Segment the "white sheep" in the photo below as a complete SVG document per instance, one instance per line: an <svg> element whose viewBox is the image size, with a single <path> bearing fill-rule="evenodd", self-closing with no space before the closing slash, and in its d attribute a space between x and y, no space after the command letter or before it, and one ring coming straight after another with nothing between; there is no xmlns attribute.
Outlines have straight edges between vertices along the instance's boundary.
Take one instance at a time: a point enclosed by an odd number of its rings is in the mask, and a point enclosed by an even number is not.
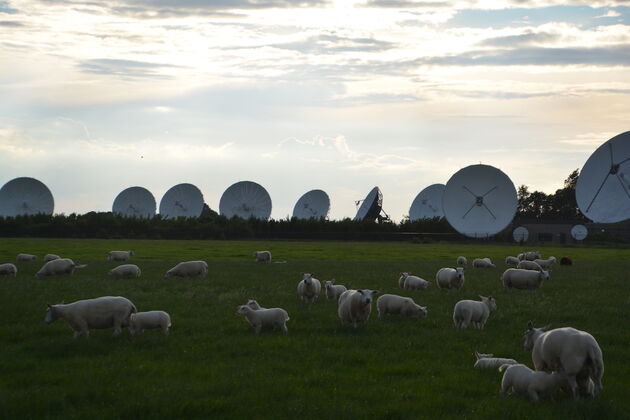
<svg viewBox="0 0 630 420"><path fill-rule="evenodd" d="M62 258L58 255L54 254L46 254L44 257L43 261L46 262L47 262L59 259Z"/></svg>
<svg viewBox="0 0 630 420"><path fill-rule="evenodd" d="M512 390L514 395L529 398L534 402L538 402L543 397L550 397L567 383L567 374L555 372L551 373L535 371L522 364L504 364L499 369L500 372L505 371L502 379L500 392L501 396L506 396L508 391Z"/></svg>
<svg viewBox="0 0 630 420"><path fill-rule="evenodd" d="M525 259L525 253L519 253L517 256L518 260L521 261Z"/></svg>
<svg viewBox="0 0 630 420"><path fill-rule="evenodd" d="M134 255L134 251L130 250L126 251L109 251L108 253L107 260L110 261L122 262L127 261L131 258L130 257Z"/></svg>
<svg viewBox="0 0 630 420"><path fill-rule="evenodd" d="M326 296L328 300L333 300L337 301L343 292L344 292L348 289L343 285L334 285L334 279L325 282L325 288Z"/></svg>
<svg viewBox="0 0 630 420"><path fill-rule="evenodd" d="M409 290L415 291L422 290L426 290L431 283L417 276L410 275L405 278L405 281L403 287L404 289Z"/></svg>
<svg viewBox="0 0 630 420"><path fill-rule="evenodd" d="M493 357L493 354L486 354L478 353L476 350L475 353L476 361L473 368L482 369L490 369L488 368L496 369L504 365L517 364L518 362L516 360L508 358L501 358Z"/></svg>
<svg viewBox="0 0 630 420"><path fill-rule="evenodd" d="M120 335L121 327L128 325L130 315L138 311L135 306L129 299L122 297L105 296L97 298L82 300L67 304L48 305L45 322L49 324L60 318L64 319L71 327L74 331L74 337L75 339L82 334L87 338L89 337L89 329L99 329L114 328L114 336Z"/></svg>
<svg viewBox="0 0 630 420"><path fill-rule="evenodd" d="M545 271L540 271L510 268L501 275L501 280L506 290L514 288L518 289L531 290L539 288L542 284L542 283L550 278L549 272Z"/></svg>
<svg viewBox="0 0 630 420"><path fill-rule="evenodd" d="M272 259L271 252L269 251L255 251L253 254L254 257L256 262L261 262L270 263Z"/></svg>
<svg viewBox="0 0 630 420"><path fill-rule="evenodd" d="M342 324L351 323L356 328L359 323L367 324L371 311L371 303L375 295L380 292L377 290L361 289L357 290L349 289L340 296L338 303L338 315L341 320Z"/></svg>
<svg viewBox="0 0 630 420"><path fill-rule="evenodd" d="M289 332L285 323L290 319L287 312L281 308L272 308L255 310L246 305L238 306L237 313L245 316L247 320L255 329L255 333L259 334L262 329L272 328L278 326L285 333Z"/></svg>
<svg viewBox="0 0 630 420"><path fill-rule="evenodd" d="M566 373L569 386L575 399L580 395L591 395L598 397L603 388L602 381L604 370L604 365L602 352L595 338L587 332L568 327L549 330L549 326L538 328L534 328L530 320L525 336L524 347L526 351L532 351L532 358L536 371L547 370ZM594 389L589 389L591 379L594 383Z"/></svg>
<svg viewBox="0 0 630 420"><path fill-rule="evenodd" d="M492 263L491 259L489 258L478 258L474 260L473 261L473 267L476 268L496 268L496 265Z"/></svg>
<svg viewBox="0 0 630 420"><path fill-rule="evenodd" d="M160 328L165 335L169 335L169 329L172 325L170 315L164 311L149 311L145 312L138 312L130 315L128 324L128 328L131 335L142 334L145 329L155 329Z"/></svg>
<svg viewBox="0 0 630 420"><path fill-rule="evenodd" d="M14 264L10 263L6 263L4 264L0 264L0 276L5 275L11 275L15 277L17 276L17 268Z"/></svg>
<svg viewBox="0 0 630 420"><path fill-rule="evenodd" d="M17 260L18 262L33 261L37 259L37 256L32 254L21 253L17 255Z"/></svg>
<svg viewBox="0 0 630 420"><path fill-rule="evenodd" d="M141 277L141 272L140 268L136 265L132 264L124 264L120 265L109 271L108 275L116 277Z"/></svg>
<svg viewBox="0 0 630 420"><path fill-rule="evenodd" d="M321 284L319 280L313 277L313 275L309 273L305 273L302 280L298 283L297 290L299 295L304 302L308 302L315 303L317 300L321 291Z"/></svg>
<svg viewBox="0 0 630 420"><path fill-rule="evenodd" d="M519 258L512 256L507 256L505 260L505 264L508 265L512 265L516 266L518 265L520 261Z"/></svg>
<svg viewBox="0 0 630 420"><path fill-rule="evenodd" d="M412 298L389 294L384 294L377 299L376 304L378 314L378 318L382 320L386 314L399 314L405 316L412 317L416 316L420 318L426 318L427 314L427 308L416 304Z"/></svg>
<svg viewBox="0 0 630 420"><path fill-rule="evenodd" d="M555 256L551 256L546 259L536 259L535 258L534 263L538 264L542 269L548 270L555 264L556 260Z"/></svg>
<svg viewBox="0 0 630 420"><path fill-rule="evenodd" d="M205 277L208 272L208 264L204 261L187 261L185 262L180 262L174 267L168 270L165 274L164 278L179 277L189 277L200 276Z"/></svg>
<svg viewBox="0 0 630 420"><path fill-rule="evenodd" d="M541 257L541 253L538 251L528 251L530 252L525 252L523 255L523 259L526 260L533 261L536 259L540 259Z"/></svg>
<svg viewBox="0 0 630 420"><path fill-rule="evenodd" d="M523 260L524 261L520 261L515 268L527 270L543 271L542 267L536 262L535 261Z"/></svg>
<svg viewBox="0 0 630 420"><path fill-rule="evenodd" d="M463 267L467 266L467 261L466 257L462 256L459 256L456 262L458 266L462 266Z"/></svg>
<svg viewBox="0 0 630 420"><path fill-rule="evenodd" d="M259 305L259 304L256 300L252 299L248 299L246 306L247 306L254 310L267 309Z"/></svg>
<svg viewBox="0 0 630 420"><path fill-rule="evenodd" d="M65 274L72 275L75 269L85 268L88 264L76 265L72 259L66 258L59 258L61 259L56 259L46 262L34 276L38 277L61 275Z"/></svg>
<svg viewBox="0 0 630 420"><path fill-rule="evenodd" d="M436 274L436 284L439 288L444 289L458 289L462 287L465 281L464 270L461 266L456 268L441 268Z"/></svg>
<svg viewBox="0 0 630 420"><path fill-rule="evenodd" d="M479 329L483 329L491 311L495 311L497 307L495 299L492 296L486 297L480 295L481 301L466 300L462 300L456 303L453 313L453 320L455 327L462 329L467 328L471 322Z"/></svg>

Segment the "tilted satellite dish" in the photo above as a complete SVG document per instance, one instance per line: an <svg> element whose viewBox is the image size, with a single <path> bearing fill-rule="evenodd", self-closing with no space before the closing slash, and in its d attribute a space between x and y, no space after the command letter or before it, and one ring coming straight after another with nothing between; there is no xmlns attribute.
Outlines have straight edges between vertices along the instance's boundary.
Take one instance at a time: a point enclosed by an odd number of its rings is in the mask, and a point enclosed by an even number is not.
<svg viewBox="0 0 630 420"><path fill-rule="evenodd" d="M378 218L380 214L382 209L383 195L378 187L374 187L368 194L361 204L353 221L364 221L369 220L373 221ZM360 202L358 200L357 204Z"/></svg>
<svg viewBox="0 0 630 420"><path fill-rule="evenodd" d="M589 157L581 171L576 184L576 199L578 206L583 214L594 222L603 223L616 223L630 218L630 130L614 137L603 144Z"/></svg>
<svg viewBox="0 0 630 420"><path fill-rule="evenodd" d="M270 217L272 208L272 201L266 189L257 183L249 181L240 181L228 187L221 197L219 207L220 214L230 218L237 216L246 219L252 218L266 220Z"/></svg>
<svg viewBox="0 0 630 420"><path fill-rule="evenodd" d="M529 233L528 229L522 226L520 226L513 230L513 237L514 241L519 243L522 242L527 242L527 241L529 237Z"/></svg>
<svg viewBox="0 0 630 420"><path fill-rule="evenodd" d="M317 219L326 218L330 209L330 200L328 196L324 191L316 189L309 191L300 197L293 210L293 217L300 219L310 219L312 218Z"/></svg>
<svg viewBox="0 0 630 420"><path fill-rule="evenodd" d="M579 225L574 225L571 229L571 235L575 240L580 241L584 240L588 235L588 230L585 225L577 224Z"/></svg>
<svg viewBox="0 0 630 420"><path fill-rule="evenodd" d="M444 213L442 207L442 198L445 187L445 184L434 184L427 187L420 192L413 201L409 211L409 217L410 221L413 221L421 219L428 219L438 217L444 217Z"/></svg>
<svg viewBox="0 0 630 420"><path fill-rule="evenodd" d="M52 194L45 184L36 179L28 177L20 177L8 181L0 190L0 216L7 217L12 217L20 215L52 214L54 209L54 200Z"/></svg>
<svg viewBox="0 0 630 420"><path fill-rule="evenodd" d="M466 167L455 173L447 182L442 201L444 214L451 226L464 235L475 238L486 238L499 232L509 225L515 214L517 207L517 195L514 185L508 176L500 170L491 166L480 164Z"/></svg>
<svg viewBox="0 0 630 420"><path fill-rule="evenodd" d="M200 216L203 209L204 199L200 190L194 185L187 183L183 183L174 186L165 193L160 202L159 213L163 218L168 219L183 217L192 218Z"/></svg>
<svg viewBox="0 0 630 420"><path fill-rule="evenodd" d="M129 187L118 194L113 203L112 212L118 215L126 217L146 218L147 219L154 217L156 212L156 202L154 197L150 191L142 187L135 186L133 187Z"/></svg>

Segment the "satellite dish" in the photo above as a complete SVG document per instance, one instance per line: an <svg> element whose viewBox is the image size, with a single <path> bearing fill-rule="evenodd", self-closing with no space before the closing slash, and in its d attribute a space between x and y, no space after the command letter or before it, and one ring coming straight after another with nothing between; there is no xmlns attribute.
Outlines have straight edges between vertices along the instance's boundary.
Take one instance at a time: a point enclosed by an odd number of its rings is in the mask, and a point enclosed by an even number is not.
<svg viewBox="0 0 630 420"><path fill-rule="evenodd" d="M382 209L383 195L378 187L374 187L368 194L361 204L353 221L364 221L369 220L373 221L378 218ZM361 202L359 201L357 204Z"/></svg>
<svg viewBox="0 0 630 420"><path fill-rule="evenodd" d="M203 209L204 199L200 190L194 185L187 183L183 183L174 186L165 193L160 202L159 213L166 219L171 219L179 217L185 217L190 218L199 217Z"/></svg>
<svg viewBox="0 0 630 420"><path fill-rule="evenodd" d="M293 217L300 219L310 219L312 218L317 219L326 218L330 209L330 200L328 196L324 191L316 189L309 191L300 197L293 210Z"/></svg>
<svg viewBox="0 0 630 420"><path fill-rule="evenodd" d="M522 226L520 226L513 230L513 237L514 241L518 243L523 242L527 242L527 241L529 237L529 233L528 229Z"/></svg>
<svg viewBox="0 0 630 420"><path fill-rule="evenodd" d="M445 216L452 227L465 236L476 238L485 238L493 235L501 231L511 223L517 208L517 193L511 180L503 171L491 166L480 164L468 166L460 170L449 179L444 190L442 203Z"/></svg>
<svg viewBox="0 0 630 420"><path fill-rule="evenodd" d="M614 137L603 144L589 157L581 171L576 184L576 201L582 213L591 220L598 223L616 223L630 218L630 130Z"/></svg>
<svg viewBox="0 0 630 420"><path fill-rule="evenodd" d="M132 217L149 219L155 216L156 210L156 202L154 197L150 191L142 187L136 186L130 187L118 194L113 203L112 212L123 217Z"/></svg>
<svg viewBox="0 0 630 420"><path fill-rule="evenodd" d="M413 221L421 219L428 219L438 217L444 217L444 213L442 207L442 198L445 187L445 184L434 184L427 187L420 192L413 201L409 211L409 217L410 221Z"/></svg>
<svg viewBox="0 0 630 420"><path fill-rule="evenodd" d="M588 235L588 230L585 225L577 224L579 225L574 225L571 229L571 235L575 240L580 241L584 240Z"/></svg>
<svg viewBox="0 0 630 420"><path fill-rule="evenodd" d="M48 187L40 181L36 179L28 177L20 177L8 181L0 190L0 216L7 217L12 217L20 215L52 214L54 209L54 199Z"/></svg>
<svg viewBox="0 0 630 420"><path fill-rule="evenodd" d="M219 208L220 214L230 218L237 216L246 219L252 218L266 220L270 218L272 207L272 201L266 189L257 183L249 181L242 181L234 184L227 188L220 200Z"/></svg>

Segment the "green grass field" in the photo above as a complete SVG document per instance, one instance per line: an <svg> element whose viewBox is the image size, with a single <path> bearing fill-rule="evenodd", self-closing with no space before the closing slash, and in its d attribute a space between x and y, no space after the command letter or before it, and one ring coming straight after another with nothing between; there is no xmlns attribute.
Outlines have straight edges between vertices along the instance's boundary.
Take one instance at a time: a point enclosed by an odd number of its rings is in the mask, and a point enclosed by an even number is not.
<svg viewBox="0 0 630 420"><path fill-rule="evenodd" d="M572 256L573 267L556 266L550 279L538 292L504 292L499 281L505 257L522 251L516 246L441 244L310 242L152 241L31 239L3 239L0 243L0 263L12 262L20 251L40 255L36 263L18 263L18 278L0 277L0 418L43 418L455 418L512 419L529 418L630 418L630 332L629 249L540 247L543 255ZM499 397L500 372L473 370L474 350L516 359L531 366L531 355L523 350L523 334L530 319L538 326L549 323L554 327L571 326L592 333L603 350L605 366L601 399L573 401L565 397L535 405L523 399ZM155 330L138 337L112 337L112 330L92 330L90 339L73 340L71 328L62 320L44 325L46 303L68 302L105 295L122 295L132 300L140 311L160 309L170 312L173 324L169 338ZM351 288L370 288L411 297L429 309L427 320L392 318L378 321L375 307L366 328L341 327L336 304L322 297L312 306L301 303L295 290L303 272L313 272L321 281L332 279ZM493 258L498 269L467 269L464 289L449 293L432 286L425 292L407 292L397 288L398 273L406 270L432 281L438 268L454 265L456 256ZM282 307L290 313L289 333L266 332L257 337L235 308L251 297L267 307ZM476 299L479 294L496 296L498 310L492 313L484 330L455 330L451 319L454 304L461 299ZM89 265L71 277L34 279L44 253L55 253ZM105 261L107 250L135 249L134 261L144 271L140 279L110 279L105 273L118 264ZM163 279L164 272L178 261L202 259L209 263L209 276L198 279ZM277 260L286 260L286 264L254 264L252 251L269 248Z"/></svg>

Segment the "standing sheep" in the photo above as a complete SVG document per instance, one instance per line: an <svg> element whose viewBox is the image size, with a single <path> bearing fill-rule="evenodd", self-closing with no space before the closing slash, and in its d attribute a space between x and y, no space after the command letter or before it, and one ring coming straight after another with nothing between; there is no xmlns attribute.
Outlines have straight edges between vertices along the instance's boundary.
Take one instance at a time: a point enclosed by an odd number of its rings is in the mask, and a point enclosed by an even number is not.
<svg viewBox="0 0 630 420"><path fill-rule="evenodd" d="M405 281L403 287L404 289L409 290L416 291L421 290L425 290L429 287L430 283L422 278L415 276L410 275L405 278Z"/></svg>
<svg viewBox="0 0 630 420"><path fill-rule="evenodd" d="M517 257L511 256L507 256L505 260L505 264L508 265L512 265L516 266L518 265L520 261Z"/></svg>
<svg viewBox="0 0 630 420"><path fill-rule="evenodd" d="M526 260L533 261L536 259L540 259L541 257L541 253L538 251L528 251L530 252L525 252L523 255L523 259Z"/></svg>
<svg viewBox="0 0 630 420"><path fill-rule="evenodd" d="M542 269L549 270L553 265L556 261L556 258L553 256L548 257L550 258L544 259L538 259L534 260L534 263L538 264Z"/></svg>
<svg viewBox="0 0 630 420"><path fill-rule="evenodd" d="M506 290L514 288L518 289L531 290L539 288L542 284L542 283L550 278L549 273L545 271L526 270L522 269L509 268L501 275L501 280Z"/></svg>
<svg viewBox="0 0 630 420"><path fill-rule="evenodd" d="M326 296L328 300L333 300L338 301L338 300L342 293L348 289L343 285L334 285L334 279L331 280L325 282L325 288Z"/></svg>
<svg viewBox="0 0 630 420"><path fill-rule="evenodd" d="M456 268L441 268L436 274L436 284L439 288L444 289L458 289L462 287L465 281L464 270L461 266Z"/></svg>
<svg viewBox="0 0 630 420"><path fill-rule="evenodd" d="M473 267L476 268L496 268L496 265L492 263L491 259L489 258L479 258L474 260L473 261Z"/></svg>
<svg viewBox="0 0 630 420"><path fill-rule="evenodd" d="M37 259L37 256L35 255L23 253L21 253L17 255L17 261L20 262L33 261Z"/></svg>
<svg viewBox="0 0 630 420"><path fill-rule="evenodd" d="M283 309L279 308L275 308L254 310L250 307L246 305L238 306L237 314L244 315L246 319L255 329L255 333L259 334L262 329L272 328L278 326L285 333L289 332L285 323L290 319L287 312Z"/></svg>
<svg viewBox="0 0 630 420"><path fill-rule="evenodd" d="M338 315L341 320L342 324L351 323L356 328L359 323L367 324L371 311L371 303L375 295L380 292L377 290L361 289L357 290L349 289L340 296L338 303Z"/></svg>
<svg viewBox="0 0 630 420"><path fill-rule="evenodd" d="M62 258L58 255L54 254L46 254L43 261L46 262L47 262L59 259Z"/></svg>
<svg viewBox="0 0 630 420"><path fill-rule="evenodd" d="M175 276L180 277L189 277L200 276L205 277L208 272L208 264L204 261L189 261L177 263L177 265L166 272L164 278L170 278Z"/></svg>
<svg viewBox="0 0 630 420"><path fill-rule="evenodd" d="M467 261L466 257L462 256L459 256L456 261L457 265L463 267L467 266Z"/></svg>
<svg viewBox="0 0 630 420"><path fill-rule="evenodd" d="M71 259L67 258L59 258L61 259L56 259L46 262L40 269L35 276L39 278L46 276L50 276L61 275L65 274L72 275L75 269L83 268L87 266L86 264L80 265L76 265Z"/></svg>
<svg viewBox="0 0 630 420"><path fill-rule="evenodd" d="M302 280L298 283L297 290L299 295L304 302L309 302L314 303L316 302L321 291L321 284L319 280L315 278L309 273L305 273Z"/></svg>
<svg viewBox="0 0 630 420"><path fill-rule="evenodd" d="M126 251L109 251L108 253L107 260L109 261L122 262L127 261L131 258L130 257L134 255L134 251L130 250Z"/></svg>
<svg viewBox="0 0 630 420"><path fill-rule="evenodd" d="M165 335L169 335L169 329L171 326L171 319L169 314L164 311L150 311L146 312L138 312L130 315L128 328L131 335L142 334L145 329L155 329L160 328Z"/></svg>
<svg viewBox="0 0 630 420"><path fill-rule="evenodd" d="M4 264L0 264L0 276L7 275L11 275L15 277L17 276L17 268L14 264L10 263L6 263Z"/></svg>
<svg viewBox="0 0 630 420"><path fill-rule="evenodd" d="M537 263L534 261L523 260L518 263L516 268L520 269L529 270L543 271L542 267Z"/></svg>
<svg viewBox="0 0 630 420"><path fill-rule="evenodd" d="M137 265L131 264L124 264L120 265L109 271L108 275L119 278L120 277L140 277L141 273L140 269Z"/></svg>
<svg viewBox="0 0 630 420"><path fill-rule="evenodd" d="M263 307L259 305L259 304L256 300L252 299L248 299L246 306L247 306L254 310L267 309Z"/></svg>
<svg viewBox="0 0 630 420"><path fill-rule="evenodd" d="M386 314L398 314L410 317L416 316L420 318L426 318L427 314L427 308L416 304L412 298L389 294L384 294L377 299L376 304L378 314L378 318L382 320Z"/></svg>
<svg viewBox="0 0 630 420"><path fill-rule="evenodd" d="M522 397L530 398L533 402L538 402L541 397L552 397L554 393L567 383L567 375L563 373L554 372L550 374L545 372L535 371L522 364L514 364L510 365L504 364L499 369L500 372L505 371L502 379L500 395L505 397L509 390L512 389L514 394Z"/></svg>
<svg viewBox="0 0 630 420"><path fill-rule="evenodd" d="M479 329L483 329L491 311L495 311L497 307L495 299L492 296L486 297L480 295L481 301L466 300L462 300L456 303L453 313L453 321L456 328L463 329L467 328L471 322Z"/></svg>
<svg viewBox="0 0 630 420"><path fill-rule="evenodd" d="M271 252L269 251L255 251L253 254L254 258L255 256L255 261L258 262L270 263L272 259Z"/></svg>

